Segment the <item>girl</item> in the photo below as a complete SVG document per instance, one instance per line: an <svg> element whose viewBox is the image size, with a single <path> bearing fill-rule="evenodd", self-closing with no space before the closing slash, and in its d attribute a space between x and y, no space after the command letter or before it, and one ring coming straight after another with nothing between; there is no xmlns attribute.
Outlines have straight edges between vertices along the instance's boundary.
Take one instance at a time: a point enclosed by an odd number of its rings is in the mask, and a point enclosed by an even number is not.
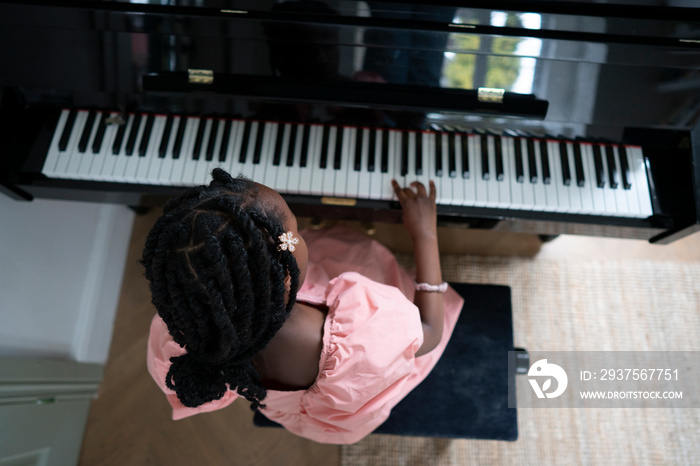
<svg viewBox="0 0 700 466"><path fill-rule="evenodd" d="M436 230L435 186L413 183L408 189L391 182L403 209L403 222L414 243L416 271L415 282L387 249L354 229L340 227L319 231L297 231L297 220L279 193L244 178L233 178L222 169L214 169L211 185L193 188L169 202L147 238L142 260L158 314L152 321L148 345L148 370L173 407L173 420L226 407L240 396L251 402L251 406L298 435L323 443L354 443L370 433L388 418L392 407L424 379L436 363L447 344L463 304L461 297L442 281Z"/></svg>

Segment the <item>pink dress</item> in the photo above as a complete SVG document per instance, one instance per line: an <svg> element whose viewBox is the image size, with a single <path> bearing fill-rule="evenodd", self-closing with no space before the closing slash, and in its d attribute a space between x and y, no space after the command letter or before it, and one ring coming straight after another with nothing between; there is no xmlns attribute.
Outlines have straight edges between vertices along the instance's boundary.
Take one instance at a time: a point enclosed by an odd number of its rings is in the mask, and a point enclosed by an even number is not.
<svg viewBox="0 0 700 466"><path fill-rule="evenodd" d="M392 253L382 245L363 234L347 227L336 227L331 229L316 231L306 230L301 233L308 245L309 265L305 282L298 294L298 300L312 304L326 304L328 312L323 331L323 345L316 382L309 389L293 391L268 390L263 414L295 434L323 443L346 444L357 442L370 433L387 419L392 408L426 377L441 356L450 338L463 304L462 298L450 287L445 296L445 314L443 337L437 348L417 359L414 355L423 342L422 327L418 310L412 301L414 295L412 277L396 261ZM198 413L220 409L232 403L238 396L234 390L229 390L222 398L196 408L184 408L173 391L167 388L164 381L170 365L169 358L183 354L185 350L174 342L162 320L156 315L152 322L148 345L148 369L172 406L175 421Z"/></svg>

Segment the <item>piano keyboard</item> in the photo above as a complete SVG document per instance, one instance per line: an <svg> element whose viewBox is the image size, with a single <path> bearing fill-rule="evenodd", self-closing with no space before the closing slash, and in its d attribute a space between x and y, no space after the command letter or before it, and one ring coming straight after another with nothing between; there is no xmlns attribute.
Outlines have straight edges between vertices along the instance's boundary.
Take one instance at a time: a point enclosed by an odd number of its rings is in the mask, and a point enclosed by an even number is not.
<svg viewBox="0 0 700 466"><path fill-rule="evenodd" d="M41 173L50 178L71 179L151 185L192 186L209 183L211 169L218 166L235 175L239 173L282 193L378 200L395 199L390 182L393 177L403 186L416 180L427 184L430 179L436 183L438 204L462 206L637 218L653 215L642 150L636 146L459 132L394 130L314 124L281 123L246 120L147 114L128 114L124 125L109 123L118 113L77 110L62 110Z"/></svg>

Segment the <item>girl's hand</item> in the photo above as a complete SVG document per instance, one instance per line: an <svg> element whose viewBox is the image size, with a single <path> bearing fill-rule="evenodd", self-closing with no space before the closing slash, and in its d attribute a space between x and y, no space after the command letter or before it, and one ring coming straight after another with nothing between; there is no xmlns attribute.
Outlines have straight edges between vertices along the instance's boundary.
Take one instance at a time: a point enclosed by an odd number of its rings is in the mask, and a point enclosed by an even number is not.
<svg viewBox="0 0 700 466"><path fill-rule="evenodd" d="M430 192L428 193L425 186L421 183L416 181L410 184L410 187L405 188L401 188L396 180L392 180L392 186L397 197L403 209L403 223L407 231L413 240L426 239L437 239L436 189L433 181L429 182Z"/></svg>

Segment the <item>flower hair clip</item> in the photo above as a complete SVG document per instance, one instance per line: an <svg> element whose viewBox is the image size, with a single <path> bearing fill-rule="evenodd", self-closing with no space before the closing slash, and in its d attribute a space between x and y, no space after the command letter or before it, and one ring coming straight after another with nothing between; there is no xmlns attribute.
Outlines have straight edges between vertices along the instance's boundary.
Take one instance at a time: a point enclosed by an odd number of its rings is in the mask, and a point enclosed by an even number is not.
<svg viewBox="0 0 700 466"><path fill-rule="evenodd" d="M278 237L280 243L277 250L283 251L288 250L291 252L295 251L295 245L299 243L299 239L294 237L291 231L287 231L289 232L283 234Z"/></svg>

